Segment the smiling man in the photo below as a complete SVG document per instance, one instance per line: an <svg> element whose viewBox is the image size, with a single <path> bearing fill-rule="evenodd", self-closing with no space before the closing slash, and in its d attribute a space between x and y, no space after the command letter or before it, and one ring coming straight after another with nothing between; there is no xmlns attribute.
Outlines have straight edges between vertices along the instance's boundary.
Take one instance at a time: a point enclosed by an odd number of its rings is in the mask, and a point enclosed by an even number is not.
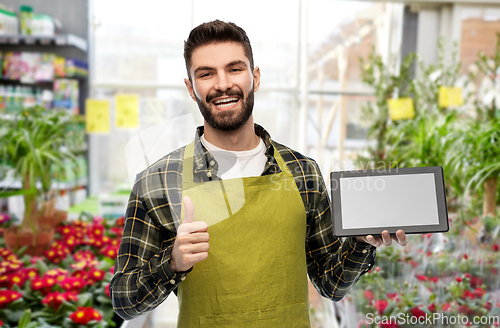
<svg viewBox="0 0 500 328"><path fill-rule="evenodd" d="M185 82L189 95L197 102L205 124L198 128L192 143L167 155L138 175L130 197L123 236L110 289L114 310L126 320L155 309L172 291L177 294L179 301L178 327L310 327L307 274L321 295L336 301L342 299L359 278L374 265L376 247L391 245L393 240L402 245L406 245L406 235L400 230L392 238L386 230L381 237L366 236L341 240L332 235L331 210L327 190L316 162L273 140L264 128L253 122L254 93L260 88L260 69L254 66L250 42L244 30L234 24L216 20L199 26L192 30L185 44L184 53L188 77ZM235 207L235 199L241 202Z"/></svg>

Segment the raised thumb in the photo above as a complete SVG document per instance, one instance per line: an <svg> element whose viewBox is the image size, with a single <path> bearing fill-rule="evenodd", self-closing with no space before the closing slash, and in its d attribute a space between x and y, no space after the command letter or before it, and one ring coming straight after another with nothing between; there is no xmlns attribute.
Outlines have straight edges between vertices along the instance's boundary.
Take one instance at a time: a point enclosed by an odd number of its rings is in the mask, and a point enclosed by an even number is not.
<svg viewBox="0 0 500 328"><path fill-rule="evenodd" d="M184 218L183 223L190 223L194 222L194 205L190 197L189 196L185 196L183 197L184 213Z"/></svg>

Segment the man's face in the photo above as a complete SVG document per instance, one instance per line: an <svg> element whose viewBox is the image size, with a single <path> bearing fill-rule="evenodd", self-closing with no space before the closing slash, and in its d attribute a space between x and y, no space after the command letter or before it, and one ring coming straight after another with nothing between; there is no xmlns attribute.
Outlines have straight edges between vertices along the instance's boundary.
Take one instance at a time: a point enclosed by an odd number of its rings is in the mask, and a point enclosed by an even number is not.
<svg viewBox="0 0 500 328"><path fill-rule="evenodd" d="M211 127L224 131L230 131L238 129L247 122L253 111L254 99L254 92L258 90L260 83L260 72L258 66L251 71L249 60L245 55L243 46L235 42L226 42L206 45L198 48L193 52L190 66L191 80L185 79L185 83L192 98L196 101L205 120Z"/></svg>

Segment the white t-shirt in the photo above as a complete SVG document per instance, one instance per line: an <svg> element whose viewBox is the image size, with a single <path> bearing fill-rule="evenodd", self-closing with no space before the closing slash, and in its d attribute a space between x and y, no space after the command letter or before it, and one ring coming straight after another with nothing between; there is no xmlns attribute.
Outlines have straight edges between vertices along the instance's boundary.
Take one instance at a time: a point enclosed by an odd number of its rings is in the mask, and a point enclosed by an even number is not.
<svg viewBox="0 0 500 328"><path fill-rule="evenodd" d="M218 164L218 176L222 179L229 179L260 176L264 170L267 159L265 154L266 148L262 139L257 147L251 150L245 151L230 151L219 148L206 141L203 134L200 139L205 148L213 155Z"/></svg>

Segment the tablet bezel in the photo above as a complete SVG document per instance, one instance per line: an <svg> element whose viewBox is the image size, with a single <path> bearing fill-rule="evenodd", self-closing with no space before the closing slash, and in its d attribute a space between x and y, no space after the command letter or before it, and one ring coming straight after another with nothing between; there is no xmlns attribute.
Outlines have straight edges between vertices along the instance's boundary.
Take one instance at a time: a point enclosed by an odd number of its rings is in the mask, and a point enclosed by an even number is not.
<svg viewBox="0 0 500 328"><path fill-rule="evenodd" d="M419 234L424 233L447 232L449 229L449 225L444 178L443 169L441 166L429 167L399 168L391 169L374 169L332 172L330 176L330 182L332 206L332 214L333 234L337 237L349 237L373 235L378 237L384 229L393 235L397 230L401 229L407 234ZM346 229L342 228L342 217L340 187L340 178L366 177L403 175L414 174L421 174L424 173L430 173L434 174L435 187L437 200L439 224L433 225L386 227L371 227L355 229ZM338 186L338 188L333 187Z"/></svg>

